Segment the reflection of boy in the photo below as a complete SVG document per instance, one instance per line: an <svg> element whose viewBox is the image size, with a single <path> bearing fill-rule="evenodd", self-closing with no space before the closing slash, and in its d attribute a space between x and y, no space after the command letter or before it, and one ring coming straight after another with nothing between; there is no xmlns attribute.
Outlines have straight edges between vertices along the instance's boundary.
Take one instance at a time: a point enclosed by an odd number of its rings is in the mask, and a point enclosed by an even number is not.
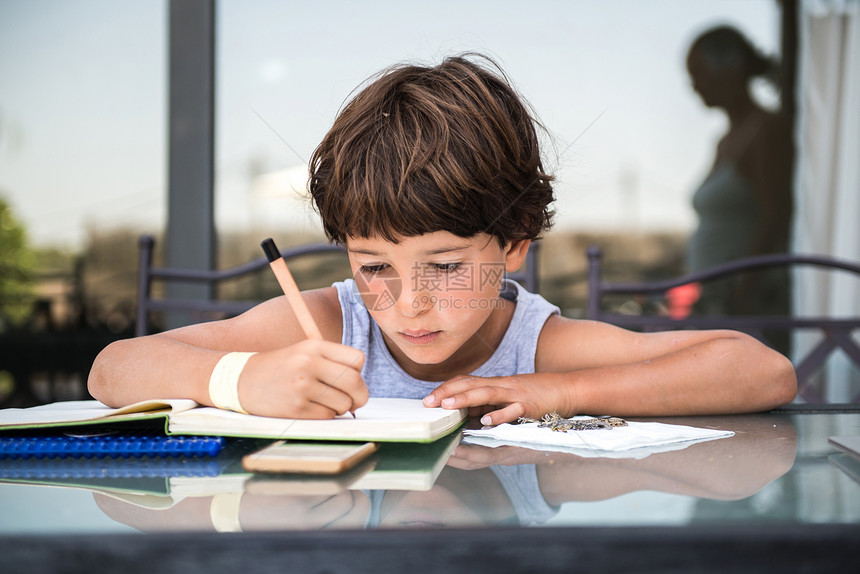
<svg viewBox="0 0 860 574"><path fill-rule="evenodd" d="M475 471L467 471L446 467L431 490L424 491L366 491L371 508L364 528L417 527L449 527L485 525L538 525L546 522L557 514L560 507L551 505L547 502L541 492L535 464L521 464L513 466L496 466Z"/></svg>
<svg viewBox="0 0 860 574"><path fill-rule="evenodd" d="M226 492L210 497L186 497L167 509L160 504L157 509L94 492L96 503L110 518L145 531L186 529L279 530L283 529L436 526L525 525L542 524L554 517L565 502L606 500L635 491L662 492L698 498L697 505L715 501L746 500L793 468L797 452L797 432L790 422L767 416L663 419L674 424L698 424L713 428L731 427L737 433L730 438L707 443L698 443L681 450L653 454L643 459L587 458L561 453L547 453L526 448L505 446L495 448L460 444L430 491L342 491L335 494L309 495L261 493L247 488L244 493ZM759 518L767 513L760 508L754 514ZM785 508L774 509L784 519ZM606 518L613 519L611 508ZM744 506L732 506L733 512Z"/></svg>
<svg viewBox="0 0 860 574"><path fill-rule="evenodd" d="M797 386L790 362L746 335L725 331L637 334L605 324L562 318L554 306L503 278L501 270L514 271L524 262L530 243L551 225L552 179L542 167L534 119L499 69L483 57L451 57L436 67L400 66L381 74L344 107L311 159L310 189L329 239L346 246L355 279L303 294L326 340L305 341L297 317L284 298L273 299L236 318L194 326L111 345L100 354L91 370L89 388L94 397L113 405L149 398L185 397L211 405L207 384L216 364L238 350L253 353L232 382L240 408L259 415L324 419L363 406L369 395L423 398L427 407L468 408L488 425L546 413L683 414L764 410L791 401ZM483 273L472 282L447 280L470 268Z"/></svg>

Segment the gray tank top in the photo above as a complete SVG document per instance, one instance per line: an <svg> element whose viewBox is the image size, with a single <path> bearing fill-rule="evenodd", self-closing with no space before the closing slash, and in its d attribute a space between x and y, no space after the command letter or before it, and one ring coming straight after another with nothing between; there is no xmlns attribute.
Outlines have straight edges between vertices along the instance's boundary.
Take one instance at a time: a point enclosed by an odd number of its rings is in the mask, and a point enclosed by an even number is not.
<svg viewBox="0 0 860 574"><path fill-rule="evenodd" d="M367 384L371 397L382 397L422 399L439 385L442 381L427 381L416 379L405 372L395 360L384 343L380 329L370 316L352 279L332 284L337 290L342 311L343 323L342 344L361 350L366 358L361 374ZM515 310L507 331L495 352L488 360L471 374L486 377L533 373L537 340L545 322L551 315L559 313L559 309L538 295L530 293L513 281L505 280L500 297L516 302Z"/></svg>

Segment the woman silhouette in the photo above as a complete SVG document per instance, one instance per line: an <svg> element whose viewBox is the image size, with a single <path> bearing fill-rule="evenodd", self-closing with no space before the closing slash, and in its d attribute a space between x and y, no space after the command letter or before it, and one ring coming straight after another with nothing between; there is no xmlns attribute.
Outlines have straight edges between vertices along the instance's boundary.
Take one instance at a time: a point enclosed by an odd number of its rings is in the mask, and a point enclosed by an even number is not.
<svg viewBox="0 0 860 574"><path fill-rule="evenodd" d="M704 32L693 43L687 56L687 66L693 87L707 107L720 109L728 116L729 128L718 144L712 169L693 196L693 206L699 216L699 224L688 245L688 265L691 271L698 271L728 261L752 255L787 252L793 206L791 189L792 151L791 125L783 113L767 111L751 96L751 81L756 78L774 79L778 63L761 55L741 33L732 27L720 26ZM786 315L790 313L789 275L784 270L770 270L749 274L736 280L712 282L703 286L700 298L695 307L697 313L715 315L739 314ZM769 344L784 352L788 351L787 334L766 334Z"/></svg>

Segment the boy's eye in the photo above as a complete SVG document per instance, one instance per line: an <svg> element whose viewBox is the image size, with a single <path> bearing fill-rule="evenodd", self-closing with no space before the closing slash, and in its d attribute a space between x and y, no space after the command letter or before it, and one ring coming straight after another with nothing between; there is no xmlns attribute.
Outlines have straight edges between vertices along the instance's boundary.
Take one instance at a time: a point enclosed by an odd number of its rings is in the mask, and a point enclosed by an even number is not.
<svg viewBox="0 0 860 574"><path fill-rule="evenodd" d="M379 273L383 271L387 268L387 264L377 264L375 265L364 265L360 266L359 270L362 274L366 274L371 275Z"/></svg>
<svg viewBox="0 0 860 574"><path fill-rule="evenodd" d="M432 264L432 267L437 270L446 273L451 273L459 271L462 267L462 262L453 262L449 263L438 263Z"/></svg>

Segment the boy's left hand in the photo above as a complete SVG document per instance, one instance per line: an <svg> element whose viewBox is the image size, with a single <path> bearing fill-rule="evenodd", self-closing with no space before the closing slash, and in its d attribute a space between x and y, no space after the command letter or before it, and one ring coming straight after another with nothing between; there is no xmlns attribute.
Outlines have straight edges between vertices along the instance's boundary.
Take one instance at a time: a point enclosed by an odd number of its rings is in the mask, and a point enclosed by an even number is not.
<svg viewBox="0 0 860 574"><path fill-rule="evenodd" d="M576 414L572 390L574 385L562 383L543 373L539 375L532 374L497 377L480 377L468 375L457 376L443 383L422 400L425 406L452 409L466 408L470 416L481 416L481 423L488 426L517 421L519 417L539 418L545 414L554 411L566 417Z"/></svg>

